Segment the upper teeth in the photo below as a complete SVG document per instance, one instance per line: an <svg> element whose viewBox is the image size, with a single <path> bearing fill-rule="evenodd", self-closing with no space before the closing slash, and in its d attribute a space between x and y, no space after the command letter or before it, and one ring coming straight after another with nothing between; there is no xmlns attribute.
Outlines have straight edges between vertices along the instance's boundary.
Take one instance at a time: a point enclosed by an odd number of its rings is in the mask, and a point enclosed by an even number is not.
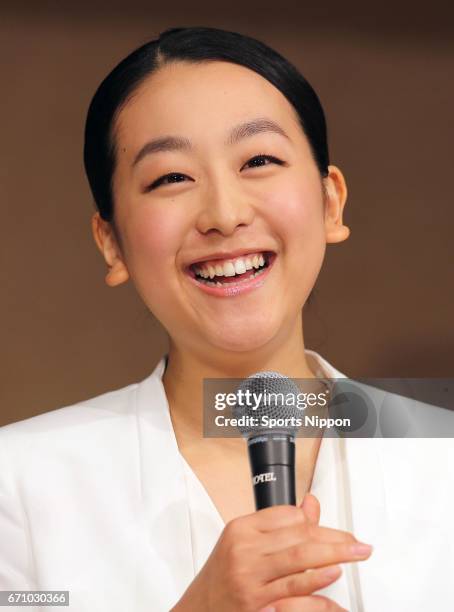
<svg viewBox="0 0 454 612"><path fill-rule="evenodd" d="M236 258L236 259L214 264L204 264L194 267L195 273L205 278L212 278L215 276L224 276L228 277L233 276L236 274L242 274L248 270L255 268L257 269L265 264L265 259L263 255L259 253L259 254L250 255Z"/></svg>

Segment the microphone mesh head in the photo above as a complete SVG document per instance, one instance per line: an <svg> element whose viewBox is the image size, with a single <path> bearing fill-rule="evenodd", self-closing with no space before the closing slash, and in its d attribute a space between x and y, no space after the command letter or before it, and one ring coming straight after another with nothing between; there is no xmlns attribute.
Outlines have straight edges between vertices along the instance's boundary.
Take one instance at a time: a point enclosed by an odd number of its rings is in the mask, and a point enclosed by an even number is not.
<svg viewBox="0 0 454 612"><path fill-rule="evenodd" d="M231 410L235 418L246 416L257 418L258 425L247 424L252 419L245 419L246 425L238 425L238 428L243 436L247 438L261 435L280 434L294 436L300 426L291 423L291 418L302 419L303 412L297 405L297 400L300 390L292 380L278 372L272 371L265 371L254 374L243 380L237 391L237 396L241 397L238 391L242 391L243 405L236 404ZM262 416L266 416L270 419L281 419L280 423L272 427L262 424ZM248 391L253 399L247 400L247 395L243 395ZM257 408L253 408L258 404Z"/></svg>

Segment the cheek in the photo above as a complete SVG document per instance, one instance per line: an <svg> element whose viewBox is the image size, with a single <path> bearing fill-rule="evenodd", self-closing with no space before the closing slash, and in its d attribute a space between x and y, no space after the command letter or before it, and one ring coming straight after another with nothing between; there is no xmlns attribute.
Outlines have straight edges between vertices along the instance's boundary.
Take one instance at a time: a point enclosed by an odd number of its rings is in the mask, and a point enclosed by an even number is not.
<svg viewBox="0 0 454 612"><path fill-rule="evenodd" d="M157 207L152 211L148 210L141 214L137 214L134 219L129 221L127 233L129 237L128 262L132 274L136 276L136 281L141 284L146 283L146 279L151 277L150 273L154 274L152 279L164 281L169 278L169 266L174 265L176 254L182 242L182 223L176 214L172 214L168 207L161 209Z"/></svg>
<svg viewBox="0 0 454 612"><path fill-rule="evenodd" d="M271 216L270 223L282 241L281 247L286 258L286 268L298 305L304 304L317 279L324 260L326 245L324 222L324 206L321 186L316 177L314 181L297 182L280 189L274 196L270 195L268 202L268 211Z"/></svg>
<svg viewBox="0 0 454 612"><path fill-rule="evenodd" d="M273 218L273 223L287 243L287 248L293 248L297 245L306 246L324 243L323 202L320 183L314 181L301 182L286 185L268 196L266 205L268 213Z"/></svg>

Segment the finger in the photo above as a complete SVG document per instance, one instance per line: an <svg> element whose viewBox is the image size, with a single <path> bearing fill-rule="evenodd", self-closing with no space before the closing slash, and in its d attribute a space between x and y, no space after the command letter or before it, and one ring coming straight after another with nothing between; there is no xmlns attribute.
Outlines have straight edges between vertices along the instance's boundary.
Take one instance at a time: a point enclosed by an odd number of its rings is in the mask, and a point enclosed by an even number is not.
<svg viewBox="0 0 454 612"><path fill-rule="evenodd" d="M267 584L263 590L263 594L267 599L268 602L271 597L273 601L286 598L293 596L311 596L313 592L326 587L336 581L342 575L342 569L337 565L325 567L318 569L305 571L295 575L287 583L288 592L283 591L283 585L280 585L279 597L275 597L276 589L276 585L272 583Z"/></svg>
<svg viewBox="0 0 454 612"><path fill-rule="evenodd" d="M277 505L257 511L242 518L249 520L247 521L257 530L264 533L277 530L277 529L303 523L308 521L302 508L291 505Z"/></svg>
<svg viewBox="0 0 454 612"><path fill-rule="evenodd" d="M318 500L313 494L307 493L303 499L302 508L305 515L309 522L316 524L318 524L320 520L320 505Z"/></svg>
<svg viewBox="0 0 454 612"><path fill-rule="evenodd" d="M258 612L349 612L337 604L332 600L322 596L314 595L316 596L290 598L277 601L262 609Z"/></svg>
<svg viewBox="0 0 454 612"><path fill-rule="evenodd" d="M289 584L294 586L293 582L294 574L299 574L308 569L317 568L340 563L365 560L370 556L373 547L358 542L353 544L339 543L329 543L308 541L303 544L266 556L260 566L262 579L276 583L277 587L284 590L283 595L276 596L275 599L285 596L302 594L297 592L290 594L285 590Z"/></svg>
<svg viewBox="0 0 454 612"><path fill-rule="evenodd" d="M328 543L354 543L358 541L351 533L331 528L323 527L306 522L279 529L273 532L269 532L260 536L260 550L261 554L268 555L290 548L311 540Z"/></svg>

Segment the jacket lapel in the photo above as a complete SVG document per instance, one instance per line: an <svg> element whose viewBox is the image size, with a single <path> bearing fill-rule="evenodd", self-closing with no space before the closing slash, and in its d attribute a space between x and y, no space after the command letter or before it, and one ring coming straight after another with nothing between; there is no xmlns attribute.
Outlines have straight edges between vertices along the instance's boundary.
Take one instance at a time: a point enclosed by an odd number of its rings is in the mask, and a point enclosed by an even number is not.
<svg viewBox="0 0 454 612"><path fill-rule="evenodd" d="M371 571L373 565L379 568L384 560L377 560L377 552L380 553L380 544L382 540L384 527L387 523L387 512L383 473L380 460L379 447L380 440L364 438L340 440L339 449L344 458L344 468L342 472L341 501L346 527L358 540L374 545L373 555L365 562L351 564L349 571L350 588L355 595L356 610L360 612L364 610L375 610L374 602L383 602L380 584L374 571Z"/></svg>
<svg viewBox="0 0 454 612"><path fill-rule="evenodd" d="M334 452L326 469L334 470L338 481L337 491L339 528L351 532L358 539L375 546L381 541L387 518L386 500L383 469L380 457L380 440L367 438L328 438L321 444L329 443ZM375 611L376 602L383 601L380 584L375 573L371 569L371 563L375 563L376 549L367 562L348 564L344 566L351 596L351 612ZM322 371L318 370L317 375L324 375L328 378L343 379L348 378L319 355L312 351L308 351L322 367Z"/></svg>
<svg viewBox="0 0 454 612"><path fill-rule="evenodd" d="M137 390L137 410L140 474L145 515L144 519L153 558L153 566L150 570L150 582L154 582L154 589L162 594L162 609L168 609L176 603L194 577L194 568L192 555L190 525L184 476L181 460L169 413L167 400L161 378L166 363L163 356L151 375L139 383ZM157 584L161 585L159 589L155 589Z"/></svg>

